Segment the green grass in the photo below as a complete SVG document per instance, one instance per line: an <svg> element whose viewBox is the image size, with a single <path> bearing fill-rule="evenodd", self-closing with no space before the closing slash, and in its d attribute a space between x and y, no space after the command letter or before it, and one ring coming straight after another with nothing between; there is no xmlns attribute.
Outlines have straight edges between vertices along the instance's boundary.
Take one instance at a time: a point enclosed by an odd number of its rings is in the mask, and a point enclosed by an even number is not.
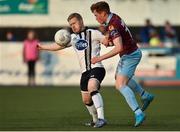
<svg viewBox="0 0 180 132"><path fill-rule="evenodd" d="M0 130L41 130L45 131L62 130L86 130L91 131L98 130L108 131L133 130L137 131L142 130L180 130L180 88L172 88L174 89L166 88L148 88L147 90L153 93L156 97L154 101L146 112L147 118L143 125L137 128L133 128L134 120L134 116L124 99L113 87L106 87L101 90L104 101L105 111L105 116L109 124L102 128L98 129L84 126L83 123L91 119L86 109L82 103L80 93L79 87L37 87L33 88L23 87L0 87Z"/></svg>

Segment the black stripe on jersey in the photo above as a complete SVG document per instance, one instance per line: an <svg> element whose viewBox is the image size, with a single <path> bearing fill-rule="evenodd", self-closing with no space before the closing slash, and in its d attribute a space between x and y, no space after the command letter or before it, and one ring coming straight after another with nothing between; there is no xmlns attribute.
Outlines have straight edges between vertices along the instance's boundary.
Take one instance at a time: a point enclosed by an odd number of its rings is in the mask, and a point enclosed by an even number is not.
<svg viewBox="0 0 180 132"><path fill-rule="evenodd" d="M87 49L84 50L85 58L85 62L86 70L88 70L88 66L87 55ZM87 38L86 28L84 31L84 40L88 39Z"/></svg>
<svg viewBox="0 0 180 132"><path fill-rule="evenodd" d="M79 37L81 40L82 36L81 33L79 33Z"/></svg>
<svg viewBox="0 0 180 132"><path fill-rule="evenodd" d="M91 54L92 48L92 44L91 31L89 31L89 66L91 70Z"/></svg>

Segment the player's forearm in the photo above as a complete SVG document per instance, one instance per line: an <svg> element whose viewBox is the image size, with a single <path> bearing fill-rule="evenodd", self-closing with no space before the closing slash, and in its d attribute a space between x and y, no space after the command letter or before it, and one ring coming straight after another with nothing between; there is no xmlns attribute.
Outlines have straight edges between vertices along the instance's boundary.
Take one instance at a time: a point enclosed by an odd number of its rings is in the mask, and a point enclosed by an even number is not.
<svg viewBox="0 0 180 132"><path fill-rule="evenodd" d="M122 46L122 41L121 37L119 37L113 40L114 46L114 48L106 54L105 54L101 56L101 60L107 59L112 57L118 54L122 51L123 47Z"/></svg>
<svg viewBox="0 0 180 132"><path fill-rule="evenodd" d="M41 47L38 49L43 50L52 51L56 51L66 48L61 46L60 46L55 43L46 45L44 44L43 46L42 44L38 47Z"/></svg>
<svg viewBox="0 0 180 132"><path fill-rule="evenodd" d="M103 60L104 60L112 57L120 53L120 50L115 47L111 50L111 51L105 54L100 57L102 61Z"/></svg>

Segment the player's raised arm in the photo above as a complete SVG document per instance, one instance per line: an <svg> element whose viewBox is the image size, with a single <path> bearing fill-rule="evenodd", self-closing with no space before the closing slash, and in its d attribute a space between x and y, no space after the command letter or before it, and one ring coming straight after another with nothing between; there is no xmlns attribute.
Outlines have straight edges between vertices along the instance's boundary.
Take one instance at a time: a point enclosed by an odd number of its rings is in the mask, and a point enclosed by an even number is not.
<svg viewBox="0 0 180 132"><path fill-rule="evenodd" d="M43 50L54 51L61 50L63 49L71 46L71 35L67 30L63 29L60 30L56 32L54 37L55 43L47 45L38 44L37 47L39 50Z"/></svg>
<svg viewBox="0 0 180 132"><path fill-rule="evenodd" d="M65 48L66 48L68 47L62 46L61 46L55 43L51 44L40 44L40 42L37 46L38 49L41 50L54 51L61 50Z"/></svg>

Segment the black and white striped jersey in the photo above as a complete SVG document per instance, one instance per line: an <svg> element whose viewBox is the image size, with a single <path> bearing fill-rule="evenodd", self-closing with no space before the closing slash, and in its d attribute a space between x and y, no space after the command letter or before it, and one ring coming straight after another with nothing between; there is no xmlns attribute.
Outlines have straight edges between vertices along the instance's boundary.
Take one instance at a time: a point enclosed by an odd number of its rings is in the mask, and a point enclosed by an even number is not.
<svg viewBox="0 0 180 132"><path fill-rule="evenodd" d="M93 68L98 67L103 67L102 63L100 62L99 62L95 64L91 64L91 58L95 57L96 56L100 56L100 48L101 50L100 44L100 40L104 37L100 31L94 29L90 29L86 28L85 30L77 34L71 34L71 41L70 45L72 45L77 55L79 62L81 70L82 73Z"/></svg>

